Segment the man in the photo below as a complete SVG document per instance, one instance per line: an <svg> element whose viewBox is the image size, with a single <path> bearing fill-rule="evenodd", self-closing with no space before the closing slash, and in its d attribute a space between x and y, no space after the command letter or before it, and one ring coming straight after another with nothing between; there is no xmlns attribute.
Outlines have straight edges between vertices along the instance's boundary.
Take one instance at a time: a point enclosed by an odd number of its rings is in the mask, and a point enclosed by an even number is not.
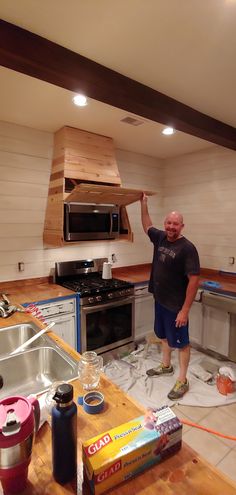
<svg viewBox="0 0 236 495"><path fill-rule="evenodd" d="M146 371L148 376L172 375L174 371L171 362L171 353L173 348L179 348L179 376L174 386L168 394L168 398L172 400L178 400L189 390L189 384L186 376L190 358L190 349L188 329L188 317L190 308L197 291L199 280L200 269L198 252L193 244L182 235L183 223L183 217L179 212L173 211L167 215L164 221L164 231L153 227L148 211L147 196L143 194L141 200L141 216L143 228L149 237L154 246L154 250L149 287L149 291L153 293L155 301L155 317L154 330L156 334L162 341L162 362L157 368Z"/></svg>

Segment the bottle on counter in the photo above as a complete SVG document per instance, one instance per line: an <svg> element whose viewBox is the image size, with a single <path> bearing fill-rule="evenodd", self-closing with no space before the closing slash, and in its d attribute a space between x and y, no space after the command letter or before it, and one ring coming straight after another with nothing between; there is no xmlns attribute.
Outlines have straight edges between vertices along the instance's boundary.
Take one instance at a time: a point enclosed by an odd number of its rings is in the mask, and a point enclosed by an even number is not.
<svg viewBox="0 0 236 495"><path fill-rule="evenodd" d="M71 384L63 383L57 386L55 394L53 398L57 404L52 409L52 454L53 474L55 481L61 484L64 484L71 481L75 478L77 470L77 407L73 400L73 388Z"/></svg>

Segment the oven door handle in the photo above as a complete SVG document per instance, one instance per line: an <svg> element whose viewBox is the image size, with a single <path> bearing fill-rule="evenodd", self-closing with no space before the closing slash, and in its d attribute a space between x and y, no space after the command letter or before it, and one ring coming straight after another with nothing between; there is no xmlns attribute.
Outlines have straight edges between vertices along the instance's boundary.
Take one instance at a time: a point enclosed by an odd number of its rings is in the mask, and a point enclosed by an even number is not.
<svg viewBox="0 0 236 495"><path fill-rule="evenodd" d="M112 301L112 300L105 304L99 304L87 306L81 306L81 310L84 312L89 313L90 311L93 312L97 310L101 310L108 309L112 307L121 306L124 304L127 304L131 302L134 302L134 296L130 296L117 300Z"/></svg>

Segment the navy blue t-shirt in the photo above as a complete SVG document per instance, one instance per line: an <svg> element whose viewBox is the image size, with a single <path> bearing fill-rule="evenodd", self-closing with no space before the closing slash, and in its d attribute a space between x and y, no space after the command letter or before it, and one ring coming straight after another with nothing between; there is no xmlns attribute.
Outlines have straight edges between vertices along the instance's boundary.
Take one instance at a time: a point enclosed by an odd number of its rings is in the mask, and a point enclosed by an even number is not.
<svg viewBox="0 0 236 495"><path fill-rule="evenodd" d="M168 309L174 312L178 312L182 307L185 300L187 287L189 280L188 275L200 275L200 266L198 253L196 247L187 239L183 236L173 242L167 240L166 232L152 227L148 228L148 235L154 247L151 275L149 285L149 291L153 293L155 300Z"/></svg>

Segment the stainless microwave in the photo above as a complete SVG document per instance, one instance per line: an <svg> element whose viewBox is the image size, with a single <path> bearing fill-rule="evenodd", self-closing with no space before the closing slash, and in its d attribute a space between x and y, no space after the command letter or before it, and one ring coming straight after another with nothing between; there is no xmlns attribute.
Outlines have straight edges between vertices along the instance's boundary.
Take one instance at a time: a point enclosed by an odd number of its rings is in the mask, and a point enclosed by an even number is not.
<svg viewBox="0 0 236 495"><path fill-rule="evenodd" d="M120 224L120 218L119 207L115 205L84 204L71 202L69 203L64 203L64 240L69 242L71 241L109 239L114 239L119 236Z"/></svg>

